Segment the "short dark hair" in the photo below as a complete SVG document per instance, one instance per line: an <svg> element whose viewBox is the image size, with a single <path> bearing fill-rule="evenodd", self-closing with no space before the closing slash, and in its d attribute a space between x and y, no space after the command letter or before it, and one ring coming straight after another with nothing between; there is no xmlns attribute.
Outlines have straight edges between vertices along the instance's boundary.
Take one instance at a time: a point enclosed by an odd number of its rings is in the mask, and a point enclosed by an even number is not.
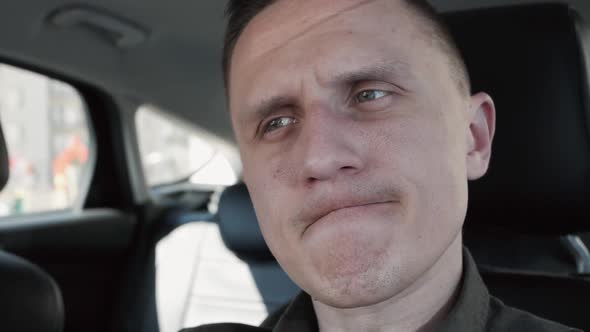
<svg viewBox="0 0 590 332"><path fill-rule="evenodd" d="M470 92L470 78L464 60L452 35L446 23L442 17L433 6L429 4L427 0L403 0L407 7L425 21L422 26L425 34L431 38L448 57L453 70L452 71L461 91L468 93ZM240 36L248 24L263 10L278 0L229 0L226 10L226 15L228 22L225 34L222 61L224 79L226 90L229 86L229 75L231 68L231 60L235 46Z"/></svg>

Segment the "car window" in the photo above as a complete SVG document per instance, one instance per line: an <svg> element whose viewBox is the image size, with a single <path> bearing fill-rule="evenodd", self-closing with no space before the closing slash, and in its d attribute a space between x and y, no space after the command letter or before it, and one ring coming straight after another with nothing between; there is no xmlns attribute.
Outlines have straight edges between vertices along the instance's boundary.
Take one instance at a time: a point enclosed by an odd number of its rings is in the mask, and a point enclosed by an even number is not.
<svg viewBox="0 0 590 332"><path fill-rule="evenodd" d="M86 191L94 150L90 140L90 131L86 108L80 94L70 85L46 76L5 64L0 64L0 118L9 154L10 174L6 188L0 193L0 216L10 216L28 213L73 209L80 206Z"/></svg>
<svg viewBox="0 0 590 332"><path fill-rule="evenodd" d="M237 176L236 167L230 161L232 152L221 140L202 130L173 117L153 105L144 105L139 108L136 115L136 125L140 151L146 181L149 186L156 186L180 182L186 182L205 187L214 186L228 186L237 182Z"/></svg>

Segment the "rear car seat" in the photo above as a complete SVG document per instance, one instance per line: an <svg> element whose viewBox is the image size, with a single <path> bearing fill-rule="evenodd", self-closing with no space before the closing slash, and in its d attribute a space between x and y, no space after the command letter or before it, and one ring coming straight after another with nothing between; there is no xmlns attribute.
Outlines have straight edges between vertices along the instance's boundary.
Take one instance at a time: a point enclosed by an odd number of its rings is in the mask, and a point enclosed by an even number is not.
<svg viewBox="0 0 590 332"><path fill-rule="evenodd" d="M62 332L64 325L64 307L61 293L55 281L40 268L24 259L9 253L0 250L0 331L21 332ZM8 150L0 127L0 189L6 185L9 174Z"/></svg>
<svg viewBox="0 0 590 332"><path fill-rule="evenodd" d="M485 177L470 184L470 204L467 219L467 232L495 232L494 236L502 236L504 229L512 234L552 236L590 231L590 140L586 59L579 39L585 38L578 33L575 17L566 5L549 5L531 5L491 9L449 15L452 31L466 60L472 79L473 91L487 91L494 99L497 111L497 128L489 171ZM482 241L485 234L479 234Z"/></svg>
<svg viewBox="0 0 590 332"><path fill-rule="evenodd" d="M0 320L0 331L19 332L62 332L64 327L64 307L61 293L55 281L50 276L37 266L24 259L6 252L0 251L0 310L2 318Z"/></svg>
<svg viewBox="0 0 590 332"><path fill-rule="evenodd" d="M196 220L178 227L159 242L156 249L156 276L158 319L161 332L176 332L182 328L217 322L234 322L258 325L265 319L267 315L286 303L299 292L299 288L289 279L269 252L260 232L257 221L246 187L242 184L225 189L219 200L217 213L214 221Z"/></svg>
<svg viewBox="0 0 590 332"><path fill-rule="evenodd" d="M484 178L470 184L470 201L464 234L465 243L471 249L490 291L510 305L523 308L545 317L590 331L590 318L582 301L590 296L590 281L586 279L588 271L579 267L588 266L586 248L578 247L578 252L572 253L571 236L590 231L590 133L589 126L587 60L581 40L588 38L588 31L565 4L544 4L492 9L453 14L448 17L452 31L467 62L474 91L487 91L495 100L497 111L497 129L489 172Z"/></svg>

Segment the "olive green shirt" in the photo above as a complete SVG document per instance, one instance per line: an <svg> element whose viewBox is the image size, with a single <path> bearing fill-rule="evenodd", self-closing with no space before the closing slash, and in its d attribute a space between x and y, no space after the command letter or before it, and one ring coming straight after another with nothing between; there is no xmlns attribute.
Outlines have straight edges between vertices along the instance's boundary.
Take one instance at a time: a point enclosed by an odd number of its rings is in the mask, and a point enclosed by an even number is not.
<svg viewBox="0 0 590 332"><path fill-rule="evenodd" d="M481 332L520 332L527 331L542 332L553 332L580 331L505 305L498 299L490 295L480 276L475 263L468 251L464 250L464 264L461 288L456 302L450 312L437 328L436 331L445 332L458 331ZM260 327L256 327L232 323L212 324L184 330L181 332L197 332L201 331L210 332L315 332L319 330L316 316L310 296L305 293L300 293L288 306L267 318Z"/></svg>

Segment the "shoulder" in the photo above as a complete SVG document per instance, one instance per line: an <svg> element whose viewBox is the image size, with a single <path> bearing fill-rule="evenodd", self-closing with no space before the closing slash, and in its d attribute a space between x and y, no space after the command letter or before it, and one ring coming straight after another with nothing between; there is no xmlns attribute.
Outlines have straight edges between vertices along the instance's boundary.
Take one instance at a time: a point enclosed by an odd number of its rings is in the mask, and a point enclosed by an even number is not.
<svg viewBox="0 0 590 332"><path fill-rule="evenodd" d="M272 330L262 327L258 327L241 324L233 323L222 323L218 324L210 324L182 330L179 332L269 332Z"/></svg>
<svg viewBox="0 0 590 332"><path fill-rule="evenodd" d="M490 302L489 313L486 331L493 332L531 331L544 332L565 332L570 331L575 332L579 332L580 330L573 328L536 316L532 314L506 305L497 298L491 297Z"/></svg>

